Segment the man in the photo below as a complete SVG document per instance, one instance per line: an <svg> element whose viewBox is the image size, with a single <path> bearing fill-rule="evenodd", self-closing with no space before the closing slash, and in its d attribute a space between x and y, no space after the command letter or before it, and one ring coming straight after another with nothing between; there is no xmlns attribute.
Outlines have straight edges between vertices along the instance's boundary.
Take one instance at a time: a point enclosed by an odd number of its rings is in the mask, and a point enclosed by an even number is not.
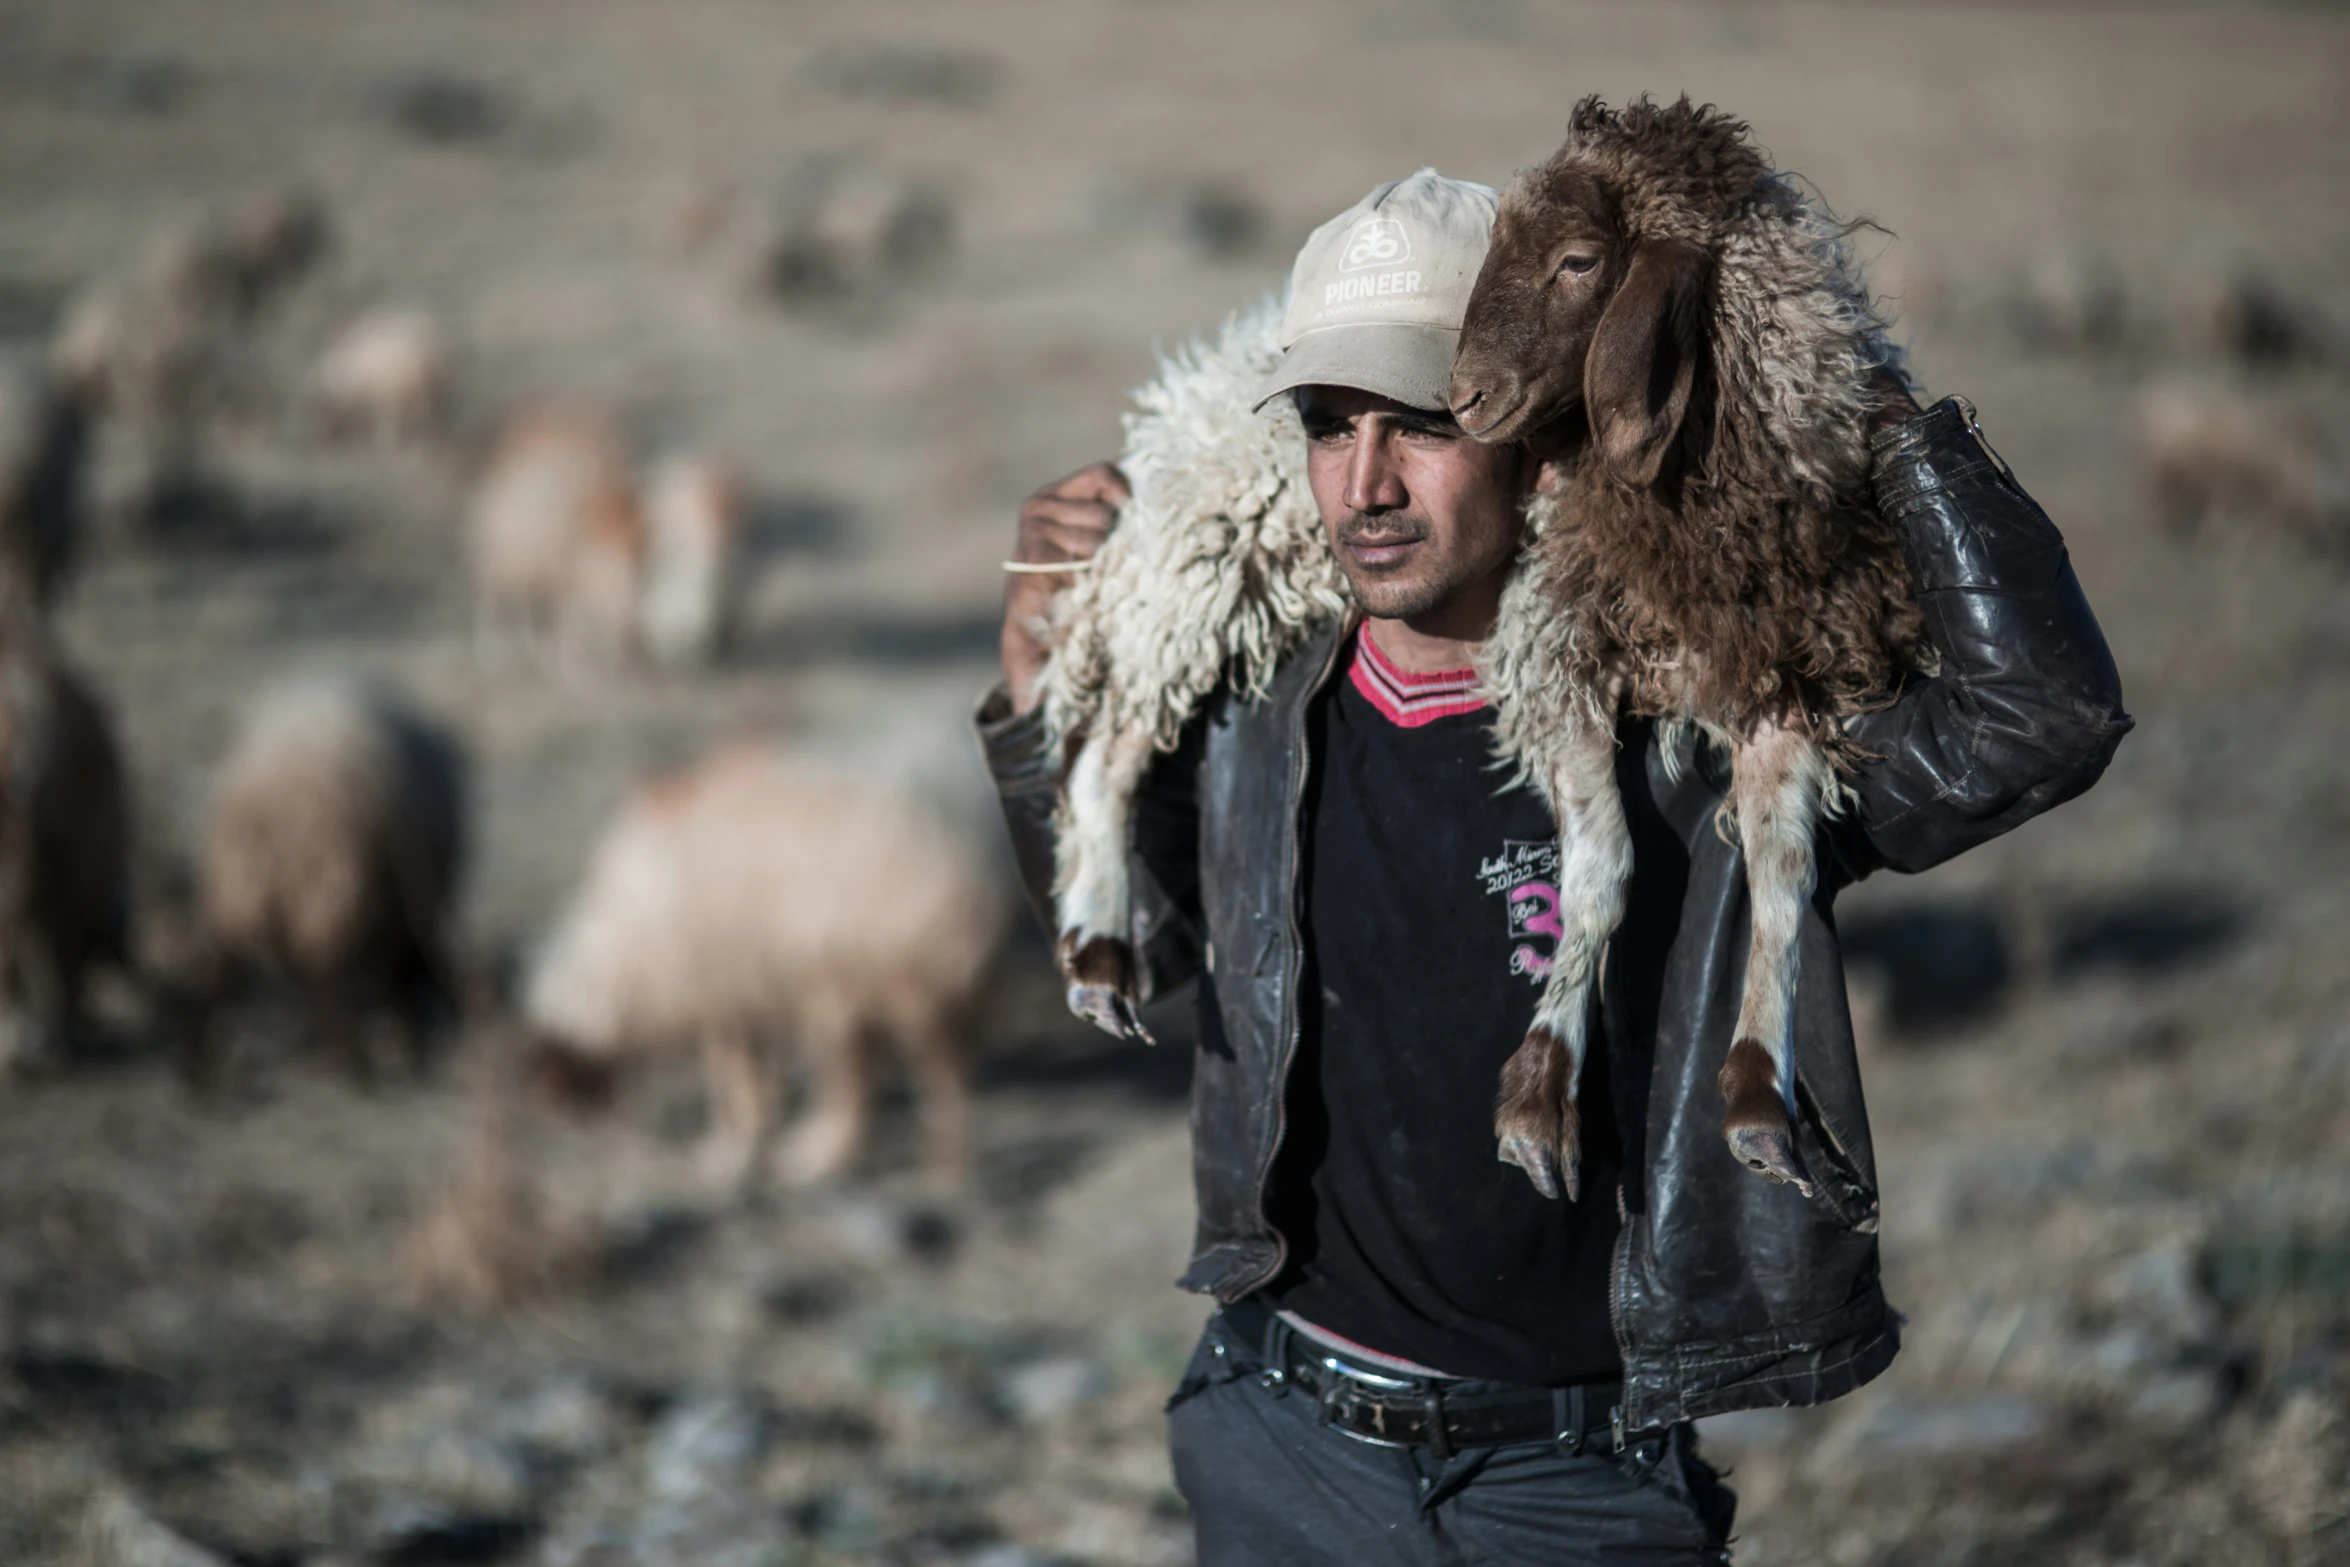
<svg viewBox="0 0 2350 1567"><path fill-rule="evenodd" d="M1899 1323L1878 1287L1874 1171L1829 907L1835 888L1877 868L1923 869L2089 787L2128 728L2112 663L2054 531L1954 399L1923 414L1889 376L1876 441L1875 498L1903 536L1941 664L1856 726L1876 760L1854 778L1855 808L1822 830L1821 890L1800 940L1796 1030L1805 1101L1798 1139L1816 1194L1763 1182L1722 1149L1715 1077L1730 1037L1747 938L1743 861L1713 828L1727 773L1719 753L1637 721L1622 726L1618 773L1637 853L1627 913L1608 950L1581 1102L1585 1125L1581 1200L1547 1200L1494 1152L1493 1084L1525 1032L1556 928L1555 824L1531 790L1501 788L1473 665L1521 546L1523 504L1544 476L1540 452L1468 440L1444 407L1453 348L1493 215L1492 191L1425 172L1380 188L1314 234L1297 260L1269 399L1295 400L1313 496L1360 615L1309 640L1258 697L1220 692L1148 778L1135 820L1136 920L1153 993L1195 977L1201 986L1193 1116L1199 1240L1183 1283L1222 1302L1169 1409L1176 1476L1194 1511L1202 1564L1724 1561L1734 1500L1696 1454L1688 1422L1702 1414L1839 1397L1891 1362ZM1037 709L1041 612L1101 542L1128 492L1118 470L1099 464L1039 493L1023 507L1003 633L1003 686L981 707L980 728L1031 894L1048 901L1055 770Z"/></svg>

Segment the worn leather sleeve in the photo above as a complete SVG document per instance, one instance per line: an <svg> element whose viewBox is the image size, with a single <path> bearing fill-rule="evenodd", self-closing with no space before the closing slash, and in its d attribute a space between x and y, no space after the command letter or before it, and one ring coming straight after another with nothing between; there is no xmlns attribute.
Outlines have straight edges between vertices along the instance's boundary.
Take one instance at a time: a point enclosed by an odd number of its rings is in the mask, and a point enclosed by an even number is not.
<svg viewBox="0 0 2350 1567"><path fill-rule="evenodd" d="M1929 411L1880 433L1875 444L1875 500L1902 538L1940 669L1910 682L1892 705L1853 720L1849 729L1877 758L1855 776L1857 832L1839 834L1845 874L1856 877L1879 865L1916 872L1998 835L2089 788L2099 777L2130 727L2113 658L2070 566L2061 534L1983 439L1970 406L1947 398Z"/></svg>
<svg viewBox="0 0 2350 1567"><path fill-rule="evenodd" d="M1132 857L1133 927L1143 967L1143 1000L1168 992L1195 975L1200 957L1196 802L1197 736L1189 731L1176 752L1157 758L1136 799ZM984 696L973 718L983 754L997 788L1018 872L1032 909L1049 939L1057 936L1052 900L1058 767L1050 753L1041 708L1014 715L1007 692L999 685Z"/></svg>

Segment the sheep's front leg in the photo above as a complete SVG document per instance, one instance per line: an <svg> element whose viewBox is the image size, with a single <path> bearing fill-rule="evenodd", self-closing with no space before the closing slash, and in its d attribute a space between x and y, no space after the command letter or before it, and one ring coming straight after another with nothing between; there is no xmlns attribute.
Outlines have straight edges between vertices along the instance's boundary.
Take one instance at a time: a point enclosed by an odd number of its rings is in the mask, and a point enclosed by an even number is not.
<svg viewBox="0 0 2350 1567"><path fill-rule="evenodd" d="M736 1022L710 1030L700 1041L712 1123L699 1156L705 1173L717 1187L745 1193L759 1180L776 1124L775 1087L766 1069L759 1046L749 1029Z"/></svg>
<svg viewBox="0 0 2350 1567"><path fill-rule="evenodd" d="M800 1041L812 1081L811 1099L782 1154L785 1181L797 1187L825 1182L845 1174L865 1144L872 1111L873 1083L865 1024L849 1006L833 1000L812 1000L803 1014Z"/></svg>
<svg viewBox="0 0 2350 1567"><path fill-rule="evenodd" d="M1140 965L1130 937L1131 887L1127 855L1134 799L1152 750L1148 733L1110 733L1090 736L1080 749L1069 774L1059 836L1058 911L1062 930L1055 949L1071 1011L1115 1036L1149 1038L1139 1019Z"/></svg>
<svg viewBox="0 0 2350 1567"><path fill-rule="evenodd" d="M1566 726L1543 759L1559 835L1558 911L1560 928L1551 966L1529 1035L1504 1066L1495 1120L1500 1159L1521 1168L1544 1197L1579 1197L1579 1116L1575 1098L1585 1056L1591 990L1604 946L1621 918L1632 865L1631 841L1614 775L1615 743L1611 729L1585 717ZM1611 692L1603 710L1613 713L1615 702Z"/></svg>
<svg viewBox="0 0 2350 1567"><path fill-rule="evenodd" d="M1833 779L1826 755L1806 734L1776 723L1759 726L1734 753L1732 795L1746 867L1751 915L1751 939L1745 985L1733 1043L1718 1082L1727 1102L1723 1132L1734 1155L1749 1168L1810 1195L1812 1187L1798 1160L1794 1143L1795 1089L1792 1010L1799 930L1816 881L1815 831Z"/></svg>

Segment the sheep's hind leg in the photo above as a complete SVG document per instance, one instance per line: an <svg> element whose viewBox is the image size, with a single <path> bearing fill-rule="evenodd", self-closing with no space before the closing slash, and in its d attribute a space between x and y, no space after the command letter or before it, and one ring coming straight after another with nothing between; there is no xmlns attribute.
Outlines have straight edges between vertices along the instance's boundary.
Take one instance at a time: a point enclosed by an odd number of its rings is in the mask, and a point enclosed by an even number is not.
<svg viewBox="0 0 2350 1567"><path fill-rule="evenodd" d="M1152 750L1147 733L1094 735L1081 747L1070 772L1061 837L1062 857L1058 910L1063 928L1055 948L1071 1011L1116 1036L1150 1039L1139 1017L1140 967L1130 936L1131 906L1127 837L1135 796Z"/></svg>
<svg viewBox="0 0 2350 1567"><path fill-rule="evenodd" d="M1631 840L1614 777L1615 743L1613 733L1594 722L1573 723L1548 759L1551 803L1559 828L1559 866L1555 887L1530 882L1512 890L1512 898L1549 896L1555 899L1555 947L1529 1035L1503 1068L1495 1120L1499 1159L1522 1168L1542 1196L1579 1198L1580 1129L1576 1095L1586 1050L1591 989L1604 946L1621 918L1632 865Z"/></svg>
<svg viewBox="0 0 2350 1567"><path fill-rule="evenodd" d="M1833 779L1826 756L1804 733L1774 723L1760 727L1735 751L1732 792L1747 873L1752 937L1736 1034L1718 1081L1727 1103L1723 1133L1735 1157L1749 1168L1810 1195L1812 1186L1796 1155L1792 1006L1801 920L1817 879L1813 836Z"/></svg>

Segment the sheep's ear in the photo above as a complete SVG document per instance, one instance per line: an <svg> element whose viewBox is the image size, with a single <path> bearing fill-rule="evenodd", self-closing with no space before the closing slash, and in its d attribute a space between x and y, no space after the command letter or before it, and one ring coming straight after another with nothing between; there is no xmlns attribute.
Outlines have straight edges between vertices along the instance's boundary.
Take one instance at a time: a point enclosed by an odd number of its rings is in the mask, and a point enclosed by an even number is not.
<svg viewBox="0 0 2350 1567"><path fill-rule="evenodd" d="M1654 483L1686 415L1704 345L1703 318L1708 265L1704 251L1683 242L1652 240L1637 245L1626 277L1595 329L1584 367L1584 393L1591 426L1603 458L1619 479L1639 487Z"/></svg>

